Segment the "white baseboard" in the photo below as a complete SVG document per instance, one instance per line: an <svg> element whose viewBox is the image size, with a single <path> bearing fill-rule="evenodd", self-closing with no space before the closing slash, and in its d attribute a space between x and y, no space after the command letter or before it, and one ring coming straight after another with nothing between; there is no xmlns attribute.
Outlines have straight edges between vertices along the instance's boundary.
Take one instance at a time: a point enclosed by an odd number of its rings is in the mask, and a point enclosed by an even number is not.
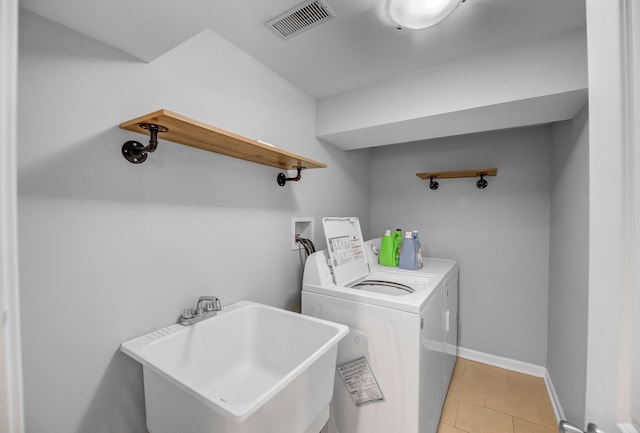
<svg viewBox="0 0 640 433"><path fill-rule="evenodd" d="M546 368L538 365L503 357L498 356L460 347L458 349L458 356L467 359L510 370L542 378L544 378L546 373Z"/></svg>
<svg viewBox="0 0 640 433"><path fill-rule="evenodd" d="M534 364L477 351L470 349L459 347L458 352L459 357L486 364L533 376L539 377L544 379L545 385L558 423L565 418L564 414L550 376L546 367ZM634 429L628 431L620 430L624 433L640 433Z"/></svg>
<svg viewBox="0 0 640 433"><path fill-rule="evenodd" d="M548 394L558 423L562 420L566 420L564 412L562 408L557 394L550 375L547 369L545 367L545 374L544 379Z"/></svg>

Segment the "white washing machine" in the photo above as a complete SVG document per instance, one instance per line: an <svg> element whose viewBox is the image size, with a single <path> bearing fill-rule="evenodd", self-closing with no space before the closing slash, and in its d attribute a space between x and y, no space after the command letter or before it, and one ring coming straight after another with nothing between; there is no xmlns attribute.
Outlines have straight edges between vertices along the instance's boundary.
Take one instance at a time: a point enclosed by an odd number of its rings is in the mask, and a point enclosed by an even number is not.
<svg viewBox="0 0 640 433"><path fill-rule="evenodd" d="M421 275L441 277L443 281L445 302L444 312L445 340L445 351L443 375L445 397L455 366L458 350L458 329L459 319L458 315L459 297L459 266L456 260L423 257L424 266L418 270L406 270L394 267L387 267L379 264L378 255L381 243L381 237L365 242L365 249L372 270L385 270L389 272L396 272L406 275Z"/></svg>
<svg viewBox="0 0 640 433"><path fill-rule="evenodd" d="M322 218L328 249L313 254L307 259L303 280L302 313L348 325L351 331L338 345L338 358L330 419L323 432L335 433L436 433L457 350L457 285L458 265L454 260L426 259L424 269L414 271L378 266L375 252L376 240L364 243L358 218Z"/></svg>

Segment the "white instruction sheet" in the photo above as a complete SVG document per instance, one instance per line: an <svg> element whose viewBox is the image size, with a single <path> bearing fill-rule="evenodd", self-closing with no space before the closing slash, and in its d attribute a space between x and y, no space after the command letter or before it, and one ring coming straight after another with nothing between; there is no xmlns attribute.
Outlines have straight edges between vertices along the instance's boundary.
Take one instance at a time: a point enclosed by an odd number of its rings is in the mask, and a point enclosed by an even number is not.
<svg viewBox="0 0 640 433"><path fill-rule="evenodd" d="M378 401L383 401L384 397L377 381L365 357L361 357L337 367L340 374L356 406L360 406L366 404Z"/></svg>
<svg viewBox="0 0 640 433"><path fill-rule="evenodd" d="M339 266L351 262L355 260L364 259L364 256L362 248L362 240L358 238L351 239L350 236L342 236L338 237L334 237L329 239L328 247L332 257L334 266Z"/></svg>

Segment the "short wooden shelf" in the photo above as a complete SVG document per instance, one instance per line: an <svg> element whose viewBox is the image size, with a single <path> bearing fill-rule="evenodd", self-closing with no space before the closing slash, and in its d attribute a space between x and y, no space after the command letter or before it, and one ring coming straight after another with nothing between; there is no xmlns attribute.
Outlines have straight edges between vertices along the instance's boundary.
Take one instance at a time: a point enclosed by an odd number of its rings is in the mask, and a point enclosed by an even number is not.
<svg viewBox="0 0 640 433"><path fill-rule="evenodd" d="M120 128L137 133L146 134L147 130L143 129L139 124L150 124L169 128L166 132L158 132L158 140L166 140L212 152L285 170L323 168L327 168L326 164L303 157L239 135L189 118L167 110L163 109L146 115L121 123Z"/></svg>
<svg viewBox="0 0 640 433"><path fill-rule="evenodd" d="M416 173L419 178L425 180L429 180L429 186L431 190L436 190L440 187L436 179L445 179L462 178L481 177L476 183L476 186L480 189L485 189L488 184L484 177L487 176L497 176L497 168L489 168L487 169L473 169L469 170L447 171Z"/></svg>
<svg viewBox="0 0 640 433"><path fill-rule="evenodd" d="M420 178L424 180L433 178L434 179L441 179L464 178L484 176L497 176L497 168L490 168L488 169L474 169L470 170L448 171L417 173L415 174Z"/></svg>

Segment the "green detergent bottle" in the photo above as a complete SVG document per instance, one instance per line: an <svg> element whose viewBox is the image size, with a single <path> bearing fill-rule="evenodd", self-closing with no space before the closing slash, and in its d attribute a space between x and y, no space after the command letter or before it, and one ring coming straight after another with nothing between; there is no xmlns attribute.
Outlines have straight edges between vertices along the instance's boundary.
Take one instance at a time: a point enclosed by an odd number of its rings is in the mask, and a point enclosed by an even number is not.
<svg viewBox="0 0 640 433"><path fill-rule="evenodd" d="M397 228L396 231L393 236L394 246L394 262L393 266L399 266L400 256L400 248L402 243L403 235L402 237L402 232L400 228Z"/></svg>
<svg viewBox="0 0 640 433"><path fill-rule="evenodd" d="M384 235L381 241L381 245L379 253L379 264L385 266L395 266L395 252L394 239L391 235L391 230L385 230Z"/></svg>

